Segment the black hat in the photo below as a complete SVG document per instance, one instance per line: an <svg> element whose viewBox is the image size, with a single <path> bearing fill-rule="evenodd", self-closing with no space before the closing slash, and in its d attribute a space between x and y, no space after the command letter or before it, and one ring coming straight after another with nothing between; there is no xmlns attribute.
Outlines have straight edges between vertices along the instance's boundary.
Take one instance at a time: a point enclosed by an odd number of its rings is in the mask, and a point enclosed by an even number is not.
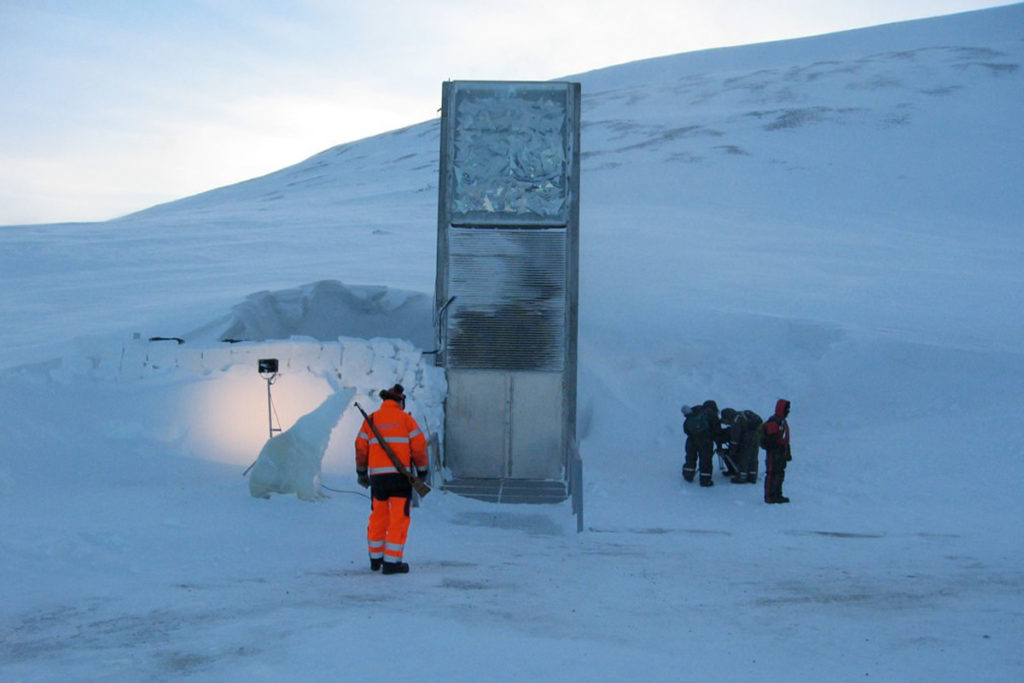
<svg viewBox="0 0 1024 683"><path fill-rule="evenodd" d="M397 383L389 389L381 390L379 394L381 399L386 400L393 400L404 405L405 401L404 389L402 385Z"/></svg>

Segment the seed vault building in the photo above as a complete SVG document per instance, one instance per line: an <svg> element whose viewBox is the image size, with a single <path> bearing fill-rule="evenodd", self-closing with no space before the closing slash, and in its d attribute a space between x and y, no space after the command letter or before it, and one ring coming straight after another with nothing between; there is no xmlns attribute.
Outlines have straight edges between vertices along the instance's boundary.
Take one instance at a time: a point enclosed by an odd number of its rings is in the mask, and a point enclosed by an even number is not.
<svg viewBox="0 0 1024 683"><path fill-rule="evenodd" d="M504 502L540 502L564 499L570 492L575 457L579 219L580 85L566 82L500 82L456 81L443 84L441 128L436 292L438 363L445 368L448 388L442 461L448 475L447 489L488 500Z"/></svg>

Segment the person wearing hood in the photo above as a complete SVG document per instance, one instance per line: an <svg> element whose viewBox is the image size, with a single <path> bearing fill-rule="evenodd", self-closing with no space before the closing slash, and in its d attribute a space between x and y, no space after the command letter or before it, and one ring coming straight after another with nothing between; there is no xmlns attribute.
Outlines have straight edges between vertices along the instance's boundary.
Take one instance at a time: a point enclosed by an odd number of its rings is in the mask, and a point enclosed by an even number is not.
<svg viewBox="0 0 1024 683"><path fill-rule="evenodd" d="M410 504L412 496L412 487L409 481L396 467L378 440L368 421L364 420L355 441L355 458L358 484L371 490L371 509L367 531L367 538L371 570L389 574L409 573L409 565L402 560L410 523ZM414 466L419 478L426 478L428 467L426 438L413 417L404 410L405 402L404 387L396 383L392 388L380 391L382 406L368 418L403 466L412 472Z"/></svg>
<svg viewBox="0 0 1024 683"><path fill-rule="evenodd" d="M765 472L765 503L772 504L789 503L790 499L783 495L782 489L787 464L792 458L790 444L790 433L787 420L791 406L790 401L781 398L777 401L774 414L765 421L763 429L764 436L763 444L766 451Z"/></svg>

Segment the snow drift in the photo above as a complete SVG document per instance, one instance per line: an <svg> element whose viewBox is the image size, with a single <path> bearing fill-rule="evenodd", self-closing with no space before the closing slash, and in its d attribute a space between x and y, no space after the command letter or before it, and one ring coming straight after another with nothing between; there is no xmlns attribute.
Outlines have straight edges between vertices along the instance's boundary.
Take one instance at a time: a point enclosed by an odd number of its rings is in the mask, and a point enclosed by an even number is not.
<svg viewBox="0 0 1024 683"><path fill-rule="evenodd" d="M357 313L382 290L379 319L424 320L435 277L437 122L429 122L329 150L289 169L107 223L0 228L0 348L5 349L0 384L0 676L14 680L196 679L377 677L377 626L408 633L415 658L393 664L392 677L422 675L449 680L598 679L831 680L1020 680L1024 543L1011 520L1021 518L1019 438L1024 370L1020 230L1024 4L991 10L795 41L685 54L584 74L580 287L580 451L584 461L586 532L578 535L568 507L498 507L438 492L416 511L406 555L413 569L398 588L365 568L366 500L355 487L350 444L358 424L348 410L331 430L320 476L337 493L313 506L287 496L253 500L240 474L266 442L267 399L256 358L279 357L283 373L273 392L286 430L325 401L338 374L368 408L375 390L398 381L408 387L417 419L439 437L443 378L421 352L433 348L406 330L385 329ZM766 414L780 395L792 400L793 460L786 476L787 506L765 506L753 486L690 487L681 482L680 404L707 400ZM146 341L153 336L182 337L185 343Z"/></svg>

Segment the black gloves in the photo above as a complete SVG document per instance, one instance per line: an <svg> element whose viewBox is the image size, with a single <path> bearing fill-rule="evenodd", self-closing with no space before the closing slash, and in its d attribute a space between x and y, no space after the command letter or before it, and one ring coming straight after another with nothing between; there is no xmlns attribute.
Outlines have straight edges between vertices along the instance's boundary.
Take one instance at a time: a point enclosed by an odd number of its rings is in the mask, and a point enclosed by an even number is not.
<svg viewBox="0 0 1024 683"><path fill-rule="evenodd" d="M421 480L425 481L429 475L429 469L427 468L419 469L418 467L417 472L417 477Z"/></svg>

